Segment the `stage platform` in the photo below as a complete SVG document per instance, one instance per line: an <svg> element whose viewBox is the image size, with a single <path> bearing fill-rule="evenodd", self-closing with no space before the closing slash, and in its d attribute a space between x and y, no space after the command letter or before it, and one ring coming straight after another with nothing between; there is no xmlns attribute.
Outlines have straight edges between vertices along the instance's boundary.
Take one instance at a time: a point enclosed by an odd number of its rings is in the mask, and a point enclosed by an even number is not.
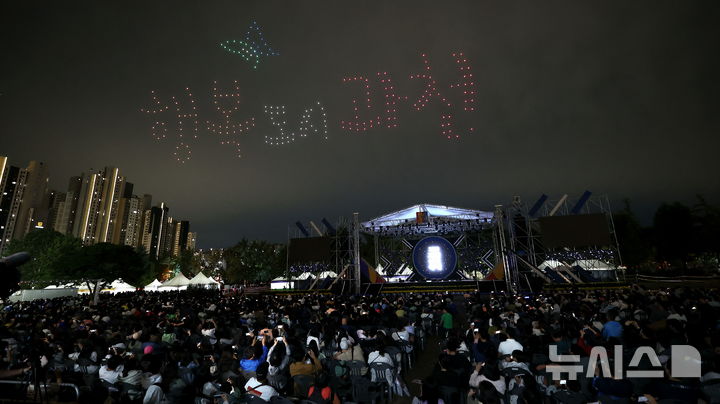
<svg viewBox="0 0 720 404"><path fill-rule="evenodd" d="M504 292L507 284L503 281L491 281L458 280L456 281L429 281L393 283L375 284L363 285L369 291L364 294L392 294L415 293L479 293Z"/></svg>

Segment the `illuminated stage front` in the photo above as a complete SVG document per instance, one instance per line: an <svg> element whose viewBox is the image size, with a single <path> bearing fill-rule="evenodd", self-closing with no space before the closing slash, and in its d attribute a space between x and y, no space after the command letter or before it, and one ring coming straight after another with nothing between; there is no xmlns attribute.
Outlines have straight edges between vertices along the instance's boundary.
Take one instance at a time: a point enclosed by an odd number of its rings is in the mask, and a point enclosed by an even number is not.
<svg viewBox="0 0 720 404"><path fill-rule="evenodd" d="M417 243L413 249L413 264L418 274L427 279L437 280L446 278L454 272L457 265L457 253L453 244L443 237L433 236L423 238Z"/></svg>

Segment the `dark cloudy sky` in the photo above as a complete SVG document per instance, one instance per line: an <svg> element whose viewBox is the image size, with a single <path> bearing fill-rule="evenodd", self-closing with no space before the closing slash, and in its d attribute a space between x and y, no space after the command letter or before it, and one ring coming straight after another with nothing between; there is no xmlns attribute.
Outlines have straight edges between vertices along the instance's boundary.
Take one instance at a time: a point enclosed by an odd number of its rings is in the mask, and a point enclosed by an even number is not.
<svg viewBox="0 0 720 404"><path fill-rule="evenodd" d="M529 204L543 192L553 196L590 190L616 201L629 197L642 217L648 218L660 201L690 201L697 192L716 202L720 199L720 113L720 4L716 1L260 1L223 1L144 1L2 2L0 10L0 153L19 166L34 158L50 165L53 188L64 190L68 176L107 165L118 166L139 193L152 193L155 202L166 201L174 217L190 219L203 247L225 247L243 237L282 240L294 220L332 219L358 211L363 219L421 202L438 203L487 210L520 194ZM465 51L477 83L477 110L471 114L456 111L457 128L475 127L458 141L448 141L439 135L440 108L435 99L420 113L406 103L399 105L399 128L379 128L358 135L341 130L339 122L353 117L352 98L360 95L358 87L341 83L344 76L391 74L399 93L416 99L422 91L421 82L408 80L410 74L422 72L421 52L427 53L439 88L455 104L462 101L447 88L457 77L451 52ZM241 139L242 159L202 127L189 162L180 166L173 157L174 138L157 143L151 135L152 119L139 111L150 105L152 89L162 97L181 96L186 86L193 90L201 122L219 120L211 102L213 80L228 89L234 79L239 82L243 103L235 118L256 120L257 126ZM281 148L265 145L264 135L278 135L263 113L263 105L286 105L289 129L296 128L303 109L320 100L327 108L330 139L307 138ZM241 39L254 19L279 56L263 59L258 69L219 47L222 40ZM373 105L380 110L381 93L373 92Z"/></svg>

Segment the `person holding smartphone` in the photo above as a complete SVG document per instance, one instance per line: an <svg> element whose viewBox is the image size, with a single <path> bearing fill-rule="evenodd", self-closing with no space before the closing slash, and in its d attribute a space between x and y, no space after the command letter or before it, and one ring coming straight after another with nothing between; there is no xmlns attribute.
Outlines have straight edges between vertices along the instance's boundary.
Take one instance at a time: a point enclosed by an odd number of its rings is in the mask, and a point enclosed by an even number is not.
<svg viewBox="0 0 720 404"><path fill-rule="evenodd" d="M255 338L254 332L251 332L252 341L252 345L246 348L244 354L244 358L240 360L240 369L247 372L254 372L261 363L265 362L268 354L268 349L266 345L266 338L264 337L260 339L262 345L257 345L258 339Z"/></svg>

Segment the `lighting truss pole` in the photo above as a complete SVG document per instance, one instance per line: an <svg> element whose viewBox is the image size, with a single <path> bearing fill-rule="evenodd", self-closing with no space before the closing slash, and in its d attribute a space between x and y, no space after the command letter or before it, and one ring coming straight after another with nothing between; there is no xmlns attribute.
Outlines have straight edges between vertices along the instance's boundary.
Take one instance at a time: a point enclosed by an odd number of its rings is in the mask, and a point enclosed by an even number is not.
<svg viewBox="0 0 720 404"><path fill-rule="evenodd" d="M495 205L495 218L497 226L497 230L499 253L504 269L505 280L508 293L512 294L515 293L515 286L513 283L514 278L513 273L516 268L511 268L509 263L508 254L505 231L505 214L502 205Z"/></svg>
<svg viewBox="0 0 720 404"><path fill-rule="evenodd" d="M353 215L353 259L354 265L355 287L355 291L357 295L361 295L361 285L360 262L360 256L359 223L359 213L355 212Z"/></svg>

